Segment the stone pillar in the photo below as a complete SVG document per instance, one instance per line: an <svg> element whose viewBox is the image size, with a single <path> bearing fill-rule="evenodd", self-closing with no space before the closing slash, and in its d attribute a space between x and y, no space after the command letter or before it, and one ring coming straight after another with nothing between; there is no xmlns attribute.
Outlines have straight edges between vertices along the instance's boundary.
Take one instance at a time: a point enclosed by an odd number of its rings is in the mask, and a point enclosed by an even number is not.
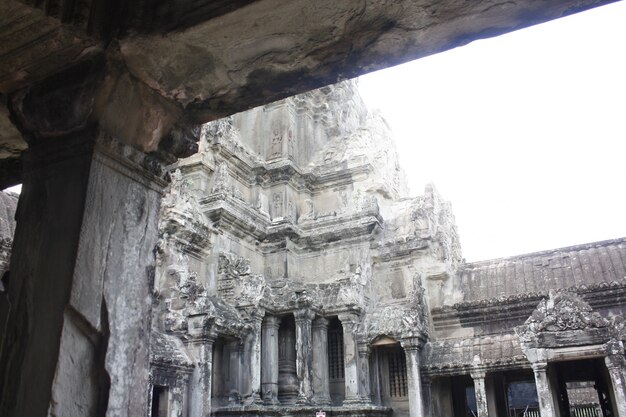
<svg viewBox="0 0 626 417"><path fill-rule="evenodd" d="M608 370L616 404L615 405L618 417L626 417L626 368L625 359L623 353L616 354L613 354L605 357L605 363Z"/></svg>
<svg viewBox="0 0 626 417"><path fill-rule="evenodd" d="M171 141L161 141L163 135L170 131L181 110L129 76L103 72L119 70L119 66L105 64L103 56L87 59L10 96L11 117L30 145L23 157L23 185L16 215L17 221L11 261L11 278L7 289L10 311L0 317L0 323L7 323L0 347L0 416L80 415L137 416L145 415L149 405L149 343L152 315L152 296L160 203L164 186L164 166L175 160L162 145L172 150L181 149L181 157L189 147L180 146L182 138L170 136Z"/></svg>
<svg viewBox="0 0 626 417"><path fill-rule="evenodd" d="M228 385L228 397L229 405L239 405L241 402L240 388L241 380L241 359L243 348L243 344L238 340L230 342L227 346L229 355L228 362L229 369L228 376L229 374Z"/></svg>
<svg viewBox="0 0 626 417"><path fill-rule="evenodd" d="M278 332L280 324L280 317L266 315L262 323L262 351L261 349L262 364L261 368L262 372L261 380L263 399L266 404L278 404Z"/></svg>
<svg viewBox="0 0 626 417"><path fill-rule="evenodd" d="M344 404L354 404L360 402L359 391L358 358L358 350L356 336L356 332L358 324L358 316L352 312L339 315L343 330L344 352L345 380L345 395Z"/></svg>
<svg viewBox="0 0 626 417"><path fill-rule="evenodd" d="M471 376L474 382L476 404L477 406L478 417L488 417L489 413L488 410L488 406L486 390L485 385L485 377L486 375L484 371L472 371Z"/></svg>
<svg viewBox="0 0 626 417"><path fill-rule="evenodd" d="M375 405L382 405L381 388L381 378L379 373L380 363L379 365L380 358L379 349L374 349L372 358L373 358L371 371L372 375L373 387L372 386L373 392L372 399Z"/></svg>
<svg viewBox="0 0 626 417"><path fill-rule="evenodd" d="M362 403L367 404L371 404L370 376L369 361L370 351L370 347L365 343L358 343L358 351L359 357L358 361L359 367L359 396Z"/></svg>
<svg viewBox="0 0 626 417"><path fill-rule="evenodd" d="M97 132L91 131L80 136L33 146L23 158L26 170L17 216L18 220L12 258L10 295L13 308L8 319L9 329L2 354L0 376L7 384L3 385L0 402L7 415L43 415L47 412L56 415L93 415L109 398L108 413L112 416L132 414L143 415L147 407L149 380L149 339L152 313L151 296L155 260L153 251L157 241L157 223L162 189L166 183L118 153L123 150L141 160L142 154L114 141L96 137ZM61 150L50 145L56 143Z"/></svg>
<svg viewBox="0 0 626 417"><path fill-rule="evenodd" d="M312 348L311 329L312 321L315 317L315 313L308 309L301 309L294 312L295 323L296 327L296 365L299 386L298 397L298 404L304 404L309 403L312 397L311 378L311 369L312 357L311 352Z"/></svg>
<svg viewBox="0 0 626 417"><path fill-rule="evenodd" d="M531 364L534 373L540 413L542 417L558 417L555 405L552 389L551 389L547 373L547 362L536 362Z"/></svg>
<svg viewBox="0 0 626 417"><path fill-rule="evenodd" d="M311 371L312 375L313 403L320 405L330 405L330 399L329 373L328 352L328 328L329 322L326 318L320 317L313 321L312 326L312 367Z"/></svg>
<svg viewBox="0 0 626 417"><path fill-rule="evenodd" d="M247 339L248 345L249 368L250 382L250 402L257 403L261 402L261 355L262 347L261 349L262 330L263 312L251 317L252 325L252 330Z"/></svg>
<svg viewBox="0 0 626 417"><path fill-rule="evenodd" d="M426 416L430 416L433 415L432 396L432 389L431 378L428 376L421 375L422 379L421 381L422 385L423 401L423 409Z"/></svg>
<svg viewBox="0 0 626 417"><path fill-rule="evenodd" d="M191 353L196 365L191 376L189 391L189 416L209 416L211 412L212 402L213 358L213 348L216 337L215 333L204 329L203 321L206 315L202 315L194 317L190 317L189 322L190 334L194 337L188 344Z"/></svg>
<svg viewBox="0 0 626 417"><path fill-rule="evenodd" d="M407 375L409 402L409 417L425 417L424 410L424 401L422 392L420 370L420 362L419 355L422 345L418 340L412 339L403 339L401 343L406 355L407 369Z"/></svg>

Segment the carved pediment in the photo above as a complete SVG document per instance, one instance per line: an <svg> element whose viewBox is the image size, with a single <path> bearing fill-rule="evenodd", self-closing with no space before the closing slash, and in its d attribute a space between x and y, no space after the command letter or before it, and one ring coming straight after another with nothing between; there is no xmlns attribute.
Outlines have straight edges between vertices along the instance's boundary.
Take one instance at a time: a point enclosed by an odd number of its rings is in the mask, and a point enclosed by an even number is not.
<svg viewBox="0 0 626 417"><path fill-rule="evenodd" d="M520 341L527 346L543 347L550 348L555 347L593 345L605 343L609 339L614 330L611 321L594 311L591 306L578 295L568 291L557 291L551 290L547 299L542 299L525 323L515 329Z"/></svg>
<svg viewBox="0 0 626 417"><path fill-rule="evenodd" d="M592 307L578 295L574 293L565 291L557 292L551 289L548 299L543 298L531 315L521 327L524 332L530 332L534 333L543 332L555 332L569 330L584 330L596 328L604 328L610 325L609 320L603 317L597 312L593 311Z"/></svg>

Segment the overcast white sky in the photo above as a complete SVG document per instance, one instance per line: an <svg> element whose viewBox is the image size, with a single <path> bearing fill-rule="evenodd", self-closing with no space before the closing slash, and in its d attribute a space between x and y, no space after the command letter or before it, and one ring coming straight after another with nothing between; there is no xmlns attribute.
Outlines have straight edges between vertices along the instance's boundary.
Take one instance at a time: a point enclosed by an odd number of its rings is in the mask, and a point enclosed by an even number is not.
<svg viewBox="0 0 626 417"><path fill-rule="evenodd" d="M626 236L626 0L572 16L491 39L478 41L466 46L362 77L360 81L361 92L369 107L381 109L393 129L402 163L414 195L421 194L426 182L433 182L445 199L451 201L458 225L464 256L468 262Z"/></svg>

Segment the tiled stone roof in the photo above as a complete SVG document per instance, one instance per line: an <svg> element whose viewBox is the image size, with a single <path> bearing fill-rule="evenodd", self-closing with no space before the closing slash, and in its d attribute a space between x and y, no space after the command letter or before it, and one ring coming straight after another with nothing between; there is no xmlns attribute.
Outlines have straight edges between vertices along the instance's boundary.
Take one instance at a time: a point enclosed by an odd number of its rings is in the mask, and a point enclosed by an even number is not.
<svg viewBox="0 0 626 417"><path fill-rule="evenodd" d="M509 257L460 265L457 275L458 285L464 294L464 301L468 302L529 293L543 293L551 289L591 286L602 283L621 282L626 276L626 238L622 238Z"/></svg>

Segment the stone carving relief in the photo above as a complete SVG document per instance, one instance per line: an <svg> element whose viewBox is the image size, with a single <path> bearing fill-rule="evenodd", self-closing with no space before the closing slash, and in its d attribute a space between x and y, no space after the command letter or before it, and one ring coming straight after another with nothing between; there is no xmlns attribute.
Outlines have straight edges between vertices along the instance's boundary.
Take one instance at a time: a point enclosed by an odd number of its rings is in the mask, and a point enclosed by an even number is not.
<svg viewBox="0 0 626 417"><path fill-rule="evenodd" d="M267 288L265 278L261 275L251 273L250 262L245 258L232 254L220 253L218 261L218 290L223 298L228 301L240 305L257 305L264 295Z"/></svg>
<svg viewBox="0 0 626 417"><path fill-rule="evenodd" d="M292 222L293 224L294 222L295 224L297 215L295 206L291 200L289 199L287 203L287 209L286 218Z"/></svg>
<svg viewBox="0 0 626 417"><path fill-rule="evenodd" d="M211 189L211 194L222 193L228 195L240 201L245 202L243 194L239 188L236 185L232 184L233 180L231 178L227 167L225 162L218 163L214 173L213 185Z"/></svg>
<svg viewBox="0 0 626 417"><path fill-rule="evenodd" d="M281 125L277 123L274 123L272 128L271 141L271 145L269 159L280 158L283 154L283 130Z"/></svg>
<svg viewBox="0 0 626 417"><path fill-rule="evenodd" d="M288 153L288 157L292 159L295 158L295 150L296 152L294 135L292 130L290 127L287 132L287 137Z"/></svg>
<svg viewBox="0 0 626 417"><path fill-rule="evenodd" d="M213 186L211 189L211 193L227 192L229 188L229 176L226 164L222 162L218 164L215 170L214 175L214 179Z"/></svg>
<svg viewBox="0 0 626 417"><path fill-rule="evenodd" d="M591 306L575 293L564 291L559 291L551 290L547 299L542 299L537 307L523 325L518 328L518 333L523 334L545 332L555 332L569 330L585 330L593 328L604 328L609 326L610 322L598 313L592 310Z"/></svg>
<svg viewBox="0 0 626 417"><path fill-rule="evenodd" d="M272 218L278 218L283 217L283 193L281 192L276 192L272 194L272 205L273 209Z"/></svg>

